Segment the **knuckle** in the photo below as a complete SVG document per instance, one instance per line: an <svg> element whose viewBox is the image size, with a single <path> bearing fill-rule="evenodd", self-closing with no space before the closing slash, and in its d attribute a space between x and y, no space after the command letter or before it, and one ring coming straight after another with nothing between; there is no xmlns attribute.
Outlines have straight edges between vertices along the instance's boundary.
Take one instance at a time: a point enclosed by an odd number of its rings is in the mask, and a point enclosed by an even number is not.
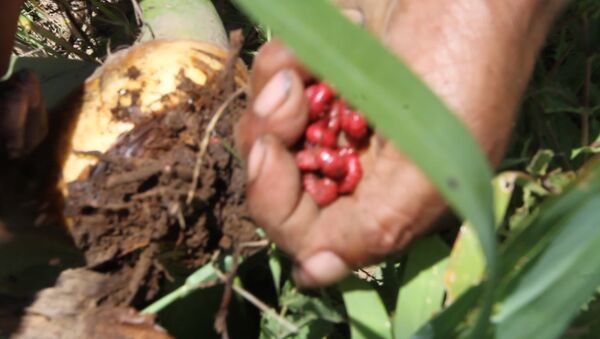
<svg viewBox="0 0 600 339"><path fill-rule="evenodd" d="M371 245L374 250L374 255L383 256L402 250L414 239L414 233L411 227L411 218L405 215L398 213L390 212L382 215L377 219L376 228L373 232Z"/></svg>

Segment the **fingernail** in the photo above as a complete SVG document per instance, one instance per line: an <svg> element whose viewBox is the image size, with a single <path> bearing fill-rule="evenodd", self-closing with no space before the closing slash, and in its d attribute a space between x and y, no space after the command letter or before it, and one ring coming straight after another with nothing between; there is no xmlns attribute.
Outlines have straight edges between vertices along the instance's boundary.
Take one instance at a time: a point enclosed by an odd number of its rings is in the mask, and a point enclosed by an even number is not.
<svg viewBox="0 0 600 339"><path fill-rule="evenodd" d="M289 94L291 87L291 75L289 70L285 69L285 70L280 71L273 76L265 86L256 99L253 107L256 114L260 116L267 116L275 112L285 101Z"/></svg>
<svg viewBox="0 0 600 339"><path fill-rule="evenodd" d="M301 266L296 268L293 274L294 279L297 285L304 287L309 287L329 285L335 283L346 275L349 271L348 267L342 259L331 251L324 251L316 254L304 261L304 262Z"/></svg>
<svg viewBox="0 0 600 339"><path fill-rule="evenodd" d="M265 156L266 152L266 148L264 144L264 140L261 138L255 141L253 145L248 158L247 179L250 182L254 180L258 175L261 169Z"/></svg>
<svg viewBox="0 0 600 339"><path fill-rule="evenodd" d="M358 9L346 9L342 10L342 12L349 20L356 24L360 26L364 26L364 15L362 11Z"/></svg>

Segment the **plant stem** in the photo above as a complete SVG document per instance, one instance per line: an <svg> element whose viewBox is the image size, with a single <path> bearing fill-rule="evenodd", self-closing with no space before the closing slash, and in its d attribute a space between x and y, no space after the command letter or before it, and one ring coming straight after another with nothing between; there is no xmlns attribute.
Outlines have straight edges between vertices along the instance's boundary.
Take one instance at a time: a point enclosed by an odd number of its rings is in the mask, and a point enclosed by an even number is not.
<svg viewBox="0 0 600 339"><path fill-rule="evenodd" d="M589 106L590 102L590 89L593 57L589 51L589 20L587 14L583 14L582 19L584 46L586 56L584 70L584 77L583 110L581 118L581 127L582 131L581 140L581 146L585 147L589 145L589 122L590 110Z"/></svg>
<svg viewBox="0 0 600 339"><path fill-rule="evenodd" d="M241 286L237 284L233 284L232 289L238 294L247 300L255 306L262 312L272 317L278 321L282 326L286 328L290 334L296 333L300 330L297 326L278 314L277 312L248 291ZM227 277L221 272L217 271L216 273L222 281L225 281Z"/></svg>
<svg viewBox="0 0 600 339"><path fill-rule="evenodd" d="M218 271L215 266L217 264L213 261L200 268L189 276L188 277L183 285L151 304L140 312L142 314L156 314L177 300L186 296L192 292L203 287L212 286L215 282L219 281ZM231 268L232 257L229 255L214 261L219 261L225 270L229 271ZM238 259L242 261L243 257Z"/></svg>

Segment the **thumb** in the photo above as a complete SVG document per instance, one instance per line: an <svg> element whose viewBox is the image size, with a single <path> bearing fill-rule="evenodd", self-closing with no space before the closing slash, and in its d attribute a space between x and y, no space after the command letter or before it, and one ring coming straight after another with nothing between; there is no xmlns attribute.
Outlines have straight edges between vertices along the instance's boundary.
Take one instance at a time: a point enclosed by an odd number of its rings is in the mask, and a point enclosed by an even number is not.
<svg viewBox="0 0 600 339"><path fill-rule="evenodd" d="M265 135L257 139L254 143L249 154L247 162L247 179L248 183L247 194L248 203L251 215L257 223L268 231L282 225L295 210L302 196L302 189L300 181L300 173L293 157L278 139L270 135Z"/></svg>

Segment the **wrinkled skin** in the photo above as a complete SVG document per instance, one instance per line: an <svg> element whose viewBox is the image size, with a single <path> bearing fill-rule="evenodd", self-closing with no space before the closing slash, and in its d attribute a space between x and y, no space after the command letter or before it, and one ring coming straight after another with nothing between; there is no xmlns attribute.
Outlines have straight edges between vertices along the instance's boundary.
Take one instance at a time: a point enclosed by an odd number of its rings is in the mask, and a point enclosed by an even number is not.
<svg viewBox="0 0 600 339"><path fill-rule="evenodd" d="M354 194L339 199L325 208L319 209L315 203L301 188L300 174L289 148L300 139L307 122L307 103L303 95L303 82L310 77L308 71L281 42L274 40L262 47L254 61L251 83L251 102L237 128L238 146L247 162L248 200L252 215L276 243L296 259L294 277L301 286L317 286L331 284L346 275L350 269L374 262L385 256L402 250L417 237L429 231L432 223L447 207L434 187L414 165L382 137L374 135L370 149L362 157L365 175ZM456 113L472 132L493 165L498 164L505 151L521 98L531 74L535 59L554 18L560 11L564 1L542 0L473 1L417 0L387 1L384 9L372 9L376 2L365 0L339 0L339 4L350 18L374 31L386 45L407 63Z"/></svg>

